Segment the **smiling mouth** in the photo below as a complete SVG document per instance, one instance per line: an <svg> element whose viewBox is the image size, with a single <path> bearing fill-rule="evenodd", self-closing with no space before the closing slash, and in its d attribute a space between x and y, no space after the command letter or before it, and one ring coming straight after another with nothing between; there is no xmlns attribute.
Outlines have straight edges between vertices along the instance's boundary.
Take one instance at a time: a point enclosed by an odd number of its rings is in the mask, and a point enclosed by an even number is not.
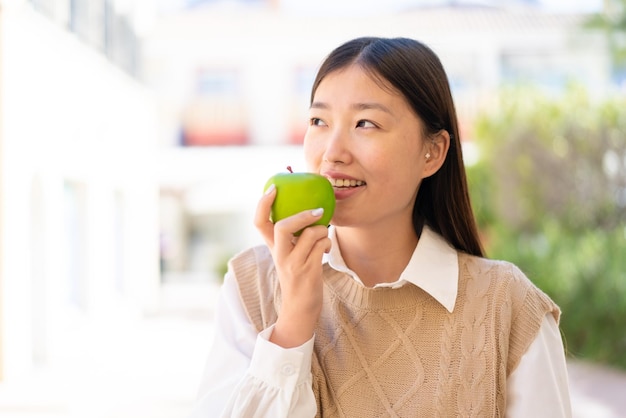
<svg viewBox="0 0 626 418"><path fill-rule="evenodd" d="M329 179L331 183L334 188L346 188L363 186L367 183L361 180L347 179Z"/></svg>

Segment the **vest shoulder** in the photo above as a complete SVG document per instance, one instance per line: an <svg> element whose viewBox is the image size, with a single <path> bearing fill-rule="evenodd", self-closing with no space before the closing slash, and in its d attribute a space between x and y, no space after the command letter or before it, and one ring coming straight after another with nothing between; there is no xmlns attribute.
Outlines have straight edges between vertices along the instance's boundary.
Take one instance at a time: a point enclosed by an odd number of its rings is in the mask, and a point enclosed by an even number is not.
<svg viewBox="0 0 626 418"><path fill-rule="evenodd" d="M228 268L234 275L238 282L249 280L264 280L274 268L273 258L268 247L264 245L260 245L248 248L238 253L231 258L228 263Z"/></svg>
<svg viewBox="0 0 626 418"><path fill-rule="evenodd" d="M533 300L540 304L545 310L545 312L552 312L558 323L560 315L560 310L551 298L529 279L523 271L513 263L506 261L489 259L465 254L459 254L459 265L461 271L465 271L468 276L472 278L480 281L486 285L493 285L495 289L503 289L507 299L511 298L521 303L529 303Z"/></svg>
<svg viewBox="0 0 626 418"><path fill-rule="evenodd" d="M265 245L259 245L257 246L249 247L235 254L229 261L229 263L239 263L251 260L264 259L269 258L271 261L271 254L269 248Z"/></svg>
<svg viewBox="0 0 626 418"><path fill-rule="evenodd" d="M508 261L498 260L475 256L463 253L459 253L459 265L462 270L466 270L472 277L489 277L501 280L509 280L518 281L527 285L533 284L523 271L516 265Z"/></svg>
<svg viewBox="0 0 626 418"><path fill-rule="evenodd" d="M236 265L248 263L255 263L267 261L272 262L271 252L267 246L263 245L259 245L257 246L249 247L237 253L229 259L229 265Z"/></svg>

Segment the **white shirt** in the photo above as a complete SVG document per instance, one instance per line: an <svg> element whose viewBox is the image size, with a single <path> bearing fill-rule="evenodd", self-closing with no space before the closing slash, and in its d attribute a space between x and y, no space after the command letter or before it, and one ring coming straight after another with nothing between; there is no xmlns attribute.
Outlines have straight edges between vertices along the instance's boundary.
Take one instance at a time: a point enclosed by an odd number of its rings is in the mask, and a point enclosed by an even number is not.
<svg viewBox="0 0 626 418"><path fill-rule="evenodd" d="M286 349L269 342L273 326L258 333L245 314L234 277L229 271L225 277L216 309L215 333L195 407L189 418L237 417L244 418L303 418L314 417L316 413L316 402L312 389L311 362L314 338L299 347ZM552 315L546 314L537 336L507 381L506 418L571 418L571 411L567 373L563 345L558 326ZM411 259L397 282L376 285L396 288L411 283L426 291L449 311L453 311L456 302L458 281L458 253L440 236L425 226ZM333 245L330 253L325 255L323 261L335 269L350 274L356 281L361 282L357 275L346 267L342 257L332 225L328 231Z"/></svg>

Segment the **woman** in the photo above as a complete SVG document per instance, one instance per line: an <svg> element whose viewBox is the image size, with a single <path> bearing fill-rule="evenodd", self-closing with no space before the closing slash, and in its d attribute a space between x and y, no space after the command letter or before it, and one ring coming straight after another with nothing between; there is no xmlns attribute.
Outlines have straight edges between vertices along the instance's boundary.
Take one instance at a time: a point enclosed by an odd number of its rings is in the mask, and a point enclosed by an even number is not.
<svg viewBox="0 0 626 418"><path fill-rule="evenodd" d="M468 194L455 111L446 75L437 56L427 46L410 39L358 38L337 47L322 64L312 88L310 122L304 141L304 151L309 170L326 176L334 184L337 203L331 227L310 226L295 240L293 234L321 217L321 210L306 211L273 224L268 219L276 189L271 187L259 201L255 222L267 245L242 252L231 260L220 299L215 337L194 417L472 417L567 417L571 416L563 345L558 328L559 308L512 264L484 259Z"/></svg>

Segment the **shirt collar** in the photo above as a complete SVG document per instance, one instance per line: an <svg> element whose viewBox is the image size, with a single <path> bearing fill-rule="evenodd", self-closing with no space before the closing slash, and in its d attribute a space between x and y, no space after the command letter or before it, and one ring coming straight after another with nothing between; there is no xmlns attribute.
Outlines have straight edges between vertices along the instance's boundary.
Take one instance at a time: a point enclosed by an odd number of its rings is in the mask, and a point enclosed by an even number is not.
<svg viewBox="0 0 626 418"><path fill-rule="evenodd" d="M409 262L397 281L392 283L382 283L374 287L388 287L397 288L402 286L408 282L419 287L429 294L450 312L454 310L458 288L458 253L444 238L425 225L417 245ZM323 262L328 264L335 270L347 273L362 285L361 279L351 270L347 267L342 257L337 240L334 226L329 227L329 237L333 243L330 252L324 255Z"/></svg>

